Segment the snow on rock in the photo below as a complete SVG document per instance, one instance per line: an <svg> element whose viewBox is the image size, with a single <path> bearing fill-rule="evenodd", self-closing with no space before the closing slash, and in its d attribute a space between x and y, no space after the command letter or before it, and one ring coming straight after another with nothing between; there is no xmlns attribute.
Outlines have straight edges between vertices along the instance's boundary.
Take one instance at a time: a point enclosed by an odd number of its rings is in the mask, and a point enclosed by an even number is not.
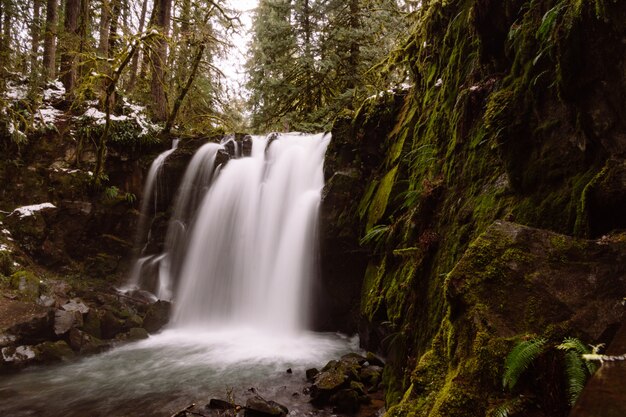
<svg viewBox="0 0 626 417"><path fill-rule="evenodd" d="M19 84L12 81L9 81L6 86L6 90L5 97L10 100L23 100L27 98L28 92L28 85L23 83Z"/></svg>
<svg viewBox="0 0 626 417"><path fill-rule="evenodd" d="M12 252L11 248L4 244L0 244L0 252Z"/></svg>
<svg viewBox="0 0 626 417"><path fill-rule="evenodd" d="M6 235L9 235L10 237L11 233L8 229L2 229L0 232Z"/></svg>
<svg viewBox="0 0 626 417"><path fill-rule="evenodd" d="M64 114L63 112L50 106L46 106L38 110L35 115L35 121L40 123L44 125L49 125L54 124L54 122Z"/></svg>
<svg viewBox="0 0 626 417"><path fill-rule="evenodd" d="M55 208L57 207L50 203L42 203L40 204L25 206L17 208L10 213L9 216L16 214L21 218L31 216L37 212L47 208Z"/></svg>
<svg viewBox="0 0 626 417"><path fill-rule="evenodd" d="M95 120L97 124L105 124L106 113L100 111L94 107L89 107L81 117L84 118L88 118L93 119Z"/></svg>
<svg viewBox="0 0 626 417"><path fill-rule="evenodd" d="M48 88L43 91L43 99L46 101L63 99L66 92L65 88L60 80L56 80L48 84Z"/></svg>

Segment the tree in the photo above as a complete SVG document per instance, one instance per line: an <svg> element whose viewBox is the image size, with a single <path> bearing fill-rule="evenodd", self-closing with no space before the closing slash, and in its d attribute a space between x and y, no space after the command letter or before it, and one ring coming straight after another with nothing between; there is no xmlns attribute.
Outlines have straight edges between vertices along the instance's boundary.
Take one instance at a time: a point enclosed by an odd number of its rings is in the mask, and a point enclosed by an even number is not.
<svg viewBox="0 0 626 417"><path fill-rule="evenodd" d="M69 97L73 94L77 79L77 59L79 47L79 38L78 25L80 12L81 0L66 0L65 7L64 30L64 38L62 43L61 66L61 80Z"/></svg>
<svg viewBox="0 0 626 417"><path fill-rule="evenodd" d="M47 0L46 5L46 19L44 39L43 66L43 77L45 81L53 78L56 76L56 43L58 19L57 16L57 9L58 5L57 0Z"/></svg>
<svg viewBox="0 0 626 417"><path fill-rule="evenodd" d="M158 31L161 35L156 41L151 56L151 68L152 72L151 91L152 102L151 107L155 119L159 121L165 121L168 115L167 98L165 90L165 65L167 61L167 43L166 38L168 34L171 16L171 10L172 0L155 0L153 13L154 21L154 29Z"/></svg>

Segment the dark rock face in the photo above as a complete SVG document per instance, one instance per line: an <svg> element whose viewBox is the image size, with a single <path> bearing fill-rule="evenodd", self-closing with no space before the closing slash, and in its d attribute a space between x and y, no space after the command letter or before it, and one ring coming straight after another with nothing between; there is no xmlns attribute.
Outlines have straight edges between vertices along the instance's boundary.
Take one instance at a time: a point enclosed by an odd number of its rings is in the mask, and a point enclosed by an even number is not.
<svg viewBox="0 0 626 417"><path fill-rule="evenodd" d="M453 317L465 314L480 305L480 309L474 310L482 322L495 333L503 337L526 333L540 333L548 326L556 326L563 329L575 329L584 340L608 342L604 337L613 337L605 332L620 325L624 311L622 294L626 293L626 245L621 234L594 241L581 240L539 229L535 229L499 220L475 241L450 273L447 280L447 293Z"/></svg>
<svg viewBox="0 0 626 417"><path fill-rule="evenodd" d="M143 327L150 333L154 333L158 331L169 322L170 316L171 307L171 303L163 300L160 300L150 306L143 320Z"/></svg>

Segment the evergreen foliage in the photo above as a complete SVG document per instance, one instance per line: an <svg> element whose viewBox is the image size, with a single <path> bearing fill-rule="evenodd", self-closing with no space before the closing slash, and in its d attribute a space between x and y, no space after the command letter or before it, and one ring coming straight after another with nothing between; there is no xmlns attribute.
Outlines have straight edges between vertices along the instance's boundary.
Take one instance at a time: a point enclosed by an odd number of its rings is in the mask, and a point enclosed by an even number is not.
<svg viewBox="0 0 626 417"><path fill-rule="evenodd" d="M252 126L257 130L299 130L308 131L328 129L334 117L345 109L354 110L370 95L389 88L403 79L382 77L372 69L377 63L385 58L394 43L408 26L403 2L372 0L329 1L309 0L261 0L254 18L250 57L247 63L248 77L247 87L251 92L249 106L252 113Z"/></svg>

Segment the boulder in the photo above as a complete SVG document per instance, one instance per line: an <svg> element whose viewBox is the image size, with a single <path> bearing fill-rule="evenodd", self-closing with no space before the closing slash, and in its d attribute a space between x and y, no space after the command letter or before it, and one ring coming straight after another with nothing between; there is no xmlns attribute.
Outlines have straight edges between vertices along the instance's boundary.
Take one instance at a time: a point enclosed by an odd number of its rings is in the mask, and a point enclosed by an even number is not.
<svg viewBox="0 0 626 417"><path fill-rule="evenodd" d="M100 319L101 315L97 310L92 309L84 316L83 325L81 328L83 331L99 339L103 338L102 337L102 333L101 326L102 324Z"/></svg>
<svg viewBox="0 0 626 417"><path fill-rule="evenodd" d="M333 394L329 399L329 403L333 405L333 411L340 413L353 413L357 412L360 406L359 395L355 390L349 389L342 389Z"/></svg>
<svg viewBox="0 0 626 417"><path fill-rule="evenodd" d="M99 353L107 349L109 345L101 340L79 329L74 328L70 330L68 339L69 341L69 346L75 351L82 354L88 354Z"/></svg>
<svg viewBox="0 0 626 417"><path fill-rule="evenodd" d="M136 341L145 339L149 338L149 334L148 333L144 328L138 327L133 327L135 328L131 328L128 332L128 340L132 341Z"/></svg>
<svg viewBox="0 0 626 417"><path fill-rule="evenodd" d="M23 318L21 322L14 324L6 330L5 334L9 334L15 336L18 343L25 344L36 344L54 337L53 325L54 323L54 311L36 305L32 305L33 311L29 311L29 314ZM27 303L14 302L16 304L20 303L18 307L29 308Z"/></svg>
<svg viewBox="0 0 626 417"><path fill-rule="evenodd" d="M83 300L81 300L77 298L70 300L66 303L61 306L60 309L70 312L78 312L82 315L83 315L88 313L90 309L81 301Z"/></svg>
<svg viewBox="0 0 626 417"><path fill-rule="evenodd" d="M209 403L204 407L206 408L216 410L229 410L234 409L238 406L230 402L224 400L218 399L211 399Z"/></svg>
<svg viewBox="0 0 626 417"><path fill-rule="evenodd" d="M1 349L0 354L0 363L4 366L18 367L27 365L35 361L37 354L36 350L31 346L19 346L15 347L5 347Z"/></svg>
<svg viewBox="0 0 626 417"><path fill-rule="evenodd" d="M78 311L66 311L61 309L57 309L54 313L54 331L55 335L60 336L65 334L71 329L75 327L79 327L83 325L83 319L82 314Z"/></svg>
<svg viewBox="0 0 626 417"><path fill-rule="evenodd" d="M255 395L247 400L244 415L247 417L259 417L286 416L289 412L286 407L274 401L270 401L266 400L259 395Z"/></svg>
<svg viewBox="0 0 626 417"><path fill-rule="evenodd" d="M306 375L306 379L309 381L313 381L316 375L319 374L319 370L315 368L309 368L311 369L307 369L305 373Z"/></svg>
<svg viewBox="0 0 626 417"><path fill-rule="evenodd" d="M104 339L110 339L123 332L123 326L124 322L116 317L111 311L105 311L102 315L100 319L101 323L101 334Z"/></svg>
<svg viewBox="0 0 626 417"><path fill-rule="evenodd" d="M61 340L54 342L50 341L42 343L34 347L34 348L37 353L37 361L42 362L48 362L67 361L72 359L75 357L75 353L65 341Z"/></svg>
<svg viewBox="0 0 626 417"><path fill-rule="evenodd" d="M162 328L169 322L171 307L171 303L163 300L160 300L153 304L149 307L143 320L143 328L147 330L149 333L153 333L157 332Z"/></svg>

